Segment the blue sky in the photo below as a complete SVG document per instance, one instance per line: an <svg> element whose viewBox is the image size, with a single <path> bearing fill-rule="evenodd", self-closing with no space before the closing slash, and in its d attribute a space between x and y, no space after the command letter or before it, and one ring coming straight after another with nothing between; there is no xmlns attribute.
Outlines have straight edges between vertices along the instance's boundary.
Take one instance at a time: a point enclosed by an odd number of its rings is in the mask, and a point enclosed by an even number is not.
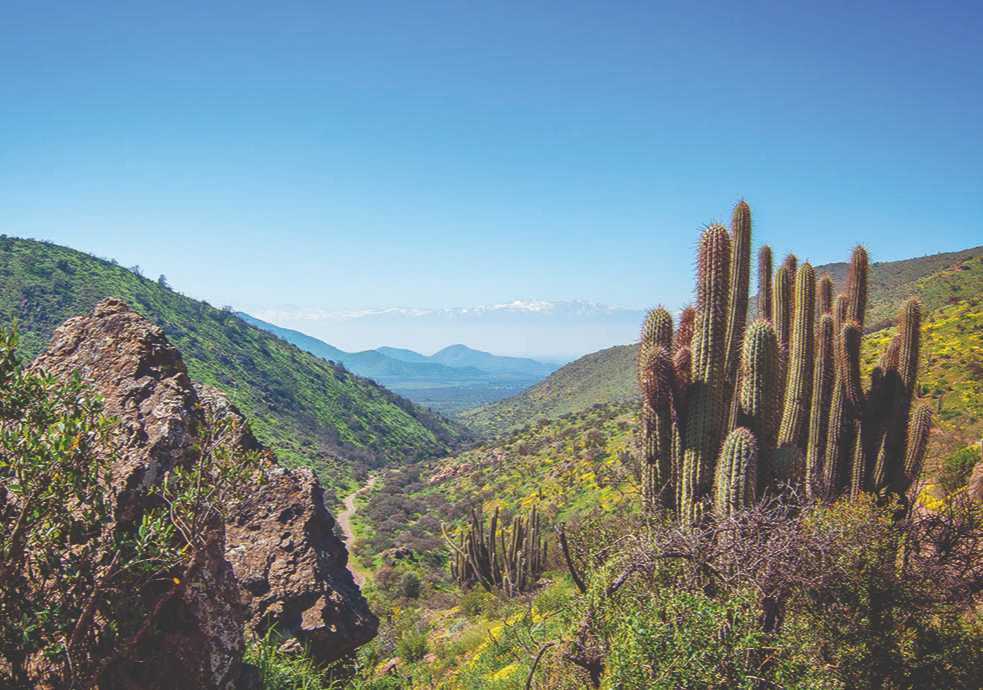
<svg viewBox="0 0 983 690"><path fill-rule="evenodd" d="M754 212L755 240L817 264L845 259L858 241L881 261L981 245L983 208L983 62L978 49L983 3L450 2L62 2L6 0L0 6L0 233L54 241L166 276L174 288L198 298L249 310L290 306L338 311L388 307L462 307L521 299L588 300L619 307L678 306L691 297L694 249L701 224L727 218L734 203L744 196Z"/></svg>

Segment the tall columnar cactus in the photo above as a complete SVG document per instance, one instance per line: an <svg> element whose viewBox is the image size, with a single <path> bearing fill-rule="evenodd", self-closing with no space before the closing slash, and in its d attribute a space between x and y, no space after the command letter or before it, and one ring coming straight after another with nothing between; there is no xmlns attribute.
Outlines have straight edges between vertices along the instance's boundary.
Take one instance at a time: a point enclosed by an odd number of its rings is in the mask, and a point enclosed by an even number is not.
<svg viewBox="0 0 983 690"><path fill-rule="evenodd" d="M775 273L773 288L772 320L783 351L787 352L789 347L793 314L794 314L793 305L794 275L787 262L779 266Z"/></svg>
<svg viewBox="0 0 983 690"><path fill-rule="evenodd" d="M919 475L929 440L929 435L932 424L932 417L931 408L927 403L920 401L916 406L911 416L904 464L902 471L896 472L893 478L891 478L890 493L897 495L904 496Z"/></svg>
<svg viewBox="0 0 983 690"><path fill-rule="evenodd" d="M778 443L799 447L804 445L802 442L810 409L813 386L813 365L815 310L815 273L813 267L807 262L798 269L795 284L795 305L791 341L789 349L788 374L781 428Z"/></svg>
<svg viewBox="0 0 983 690"><path fill-rule="evenodd" d="M696 316L696 309L691 306L687 306L681 312L679 321L679 325L674 346L674 350L691 347L694 333Z"/></svg>
<svg viewBox="0 0 983 690"><path fill-rule="evenodd" d="M719 517L729 517L743 509L747 508L755 502L757 477L757 442L753 433L744 428L738 428L730 433L725 440L716 469L714 509Z"/></svg>
<svg viewBox="0 0 983 690"><path fill-rule="evenodd" d="M856 352L859 356L859 327L853 321L846 321L841 326L835 350L836 372L827 426L827 437L824 462L824 493L829 496L837 495L851 484L851 460L858 428L856 423L860 411L856 404L859 387L858 381L859 361L854 362L850 354Z"/></svg>
<svg viewBox="0 0 983 690"><path fill-rule="evenodd" d="M831 277L825 272L819 280L817 284L816 309L817 316L820 317L825 314L831 314L833 307L834 285Z"/></svg>
<svg viewBox="0 0 983 690"><path fill-rule="evenodd" d="M672 318L668 311L660 307L649 313L643 326L638 359L638 378L643 397L644 493L647 500L651 501L657 497L669 508L675 505L672 477L674 465L674 451L678 446L678 431L674 429L673 392L675 385L675 375L671 353L673 337L673 325Z"/></svg>
<svg viewBox="0 0 983 690"><path fill-rule="evenodd" d="M749 296L751 241L751 213L748 204L742 200L734 208L731 226L732 254L730 281L727 335L727 375L732 387L736 380L742 345L742 338L747 320Z"/></svg>
<svg viewBox="0 0 983 690"><path fill-rule="evenodd" d="M868 258L866 250L863 246L857 246L852 252L848 278L848 301L846 318L855 322L863 333L868 294Z"/></svg>
<svg viewBox="0 0 983 690"><path fill-rule="evenodd" d="M773 276L771 250L764 246L759 254L759 321L745 326L739 312L748 290L750 211L742 201L735 210L733 241L722 226L710 226L702 236L698 259L698 298L696 308L684 311L672 343L666 325L650 329L663 335L642 337L639 378L644 394L645 456L652 468L646 494L675 497L679 516L688 521L703 515L703 501L716 497L718 513L725 514L737 504L733 501L736 449L746 453L749 439L754 440L755 494L804 481L811 496L837 496L845 490L904 494L920 466L931 421L928 406L911 411L916 388L919 316L917 300L904 304L899 333L884 351L865 391L859 376L868 285L868 253L860 246L852 253L848 293L834 297L833 281L825 274L817 285L813 268L789 255ZM732 371L731 347L740 342L741 357L736 371ZM741 505L750 500L743 486ZM667 312L658 316L665 325Z"/></svg>
<svg viewBox="0 0 983 690"><path fill-rule="evenodd" d="M775 484L780 488L786 485L798 485L804 473L804 460L801 452L795 446L788 444L782 444L777 448L772 457L772 474Z"/></svg>
<svg viewBox="0 0 983 690"><path fill-rule="evenodd" d="M771 481L771 458L777 446L777 437L781 419L782 353L775 329L770 322L758 320L749 326L745 335L738 398L740 411L737 423L751 431L756 437L759 457L757 490L762 491Z"/></svg>
<svg viewBox="0 0 983 690"><path fill-rule="evenodd" d="M908 463L907 456L908 428L910 410L916 389L920 339L921 310L919 299L912 297L905 301L901 310L897 351L899 380L893 391L893 397L889 417L886 421L884 435L878 454L872 484L867 490L879 492L892 485Z"/></svg>
<svg viewBox="0 0 983 690"><path fill-rule="evenodd" d="M662 347L668 350L672 348L674 327L672 317L666 309L660 306L649 311L643 324L640 342L642 348Z"/></svg>
<svg viewBox="0 0 983 690"><path fill-rule="evenodd" d="M758 280L759 291L758 292L758 318L762 320L772 320L772 254L771 249L768 245L764 245L759 249L758 260L758 267L759 271Z"/></svg>
<svg viewBox="0 0 983 690"><path fill-rule="evenodd" d="M816 340L815 357L813 376L813 393L810 410L806 451L806 486L809 497L814 496L823 485L821 471L826 449L828 424L829 418L827 414L831 404L835 379L834 332L834 322L831 314L827 313L821 316Z"/></svg>
<svg viewBox="0 0 983 690"><path fill-rule="evenodd" d="M692 352L692 379L687 396L687 412L680 492L680 513L687 520L698 516L700 503L709 496L713 481L716 458L719 451L728 402L725 398L726 380L726 330L731 250L729 233L722 225L712 225L706 229L700 241L698 257L698 271L697 312Z"/></svg>

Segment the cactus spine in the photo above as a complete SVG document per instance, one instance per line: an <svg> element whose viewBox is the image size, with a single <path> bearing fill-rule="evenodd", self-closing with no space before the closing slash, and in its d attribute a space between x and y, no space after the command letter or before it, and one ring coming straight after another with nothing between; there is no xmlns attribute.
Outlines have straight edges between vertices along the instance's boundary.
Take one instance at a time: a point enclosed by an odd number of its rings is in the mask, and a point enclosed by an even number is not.
<svg viewBox="0 0 983 690"><path fill-rule="evenodd" d="M829 314L832 312L833 304L834 285L832 279L828 274L824 273L817 283L816 312L819 317L825 314Z"/></svg>
<svg viewBox="0 0 983 690"><path fill-rule="evenodd" d="M644 470L643 489L646 500L650 502L658 497L668 507L673 507L675 503L672 482L672 475L674 464L674 450L679 444L673 441L675 433L673 426L674 415L672 406L674 382L673 362L670 353L672 345L673 327L672 318L668 311L661 307L650 312L643 326L638 361L638 377L643 396L643 436L645 465Z"/></svg>
<svg viewBox="0 0 983 690"><path fill-rule="evenodd" d="M730 276L730 294L727 321L727 375L732 387L736 380L741 351L743 335L747 318L749 294L751 241L751 214L748 204L742 200L734 208L731 227L732 239L732 256Z"/></svg>
<svg viewBox="0 0 983 690"><path fill-rule="evenodd" d="M806 451L806 486L808 496L814 496L822 487L823 483L820 474L827 441L828 417L835 377L834 340L834 318L828 313L821 316L819 323L819 330L816 341L815 361L813 375L813 395L811 403Z"/></svg>
<svg viewBox="0 0 983 690"><path fill-rule="evenodd" d="M896 473L891 481L890 493L901 496L905 495L920 473L922 464L929 440L929 435L932 423L931 412L929 405L923 402L919 402L914 410L910 421L906 452L902 471Z"/></svg>
<svg viewBox="0 0 983 690"><path fill-rule="evenodd" d="M740 379L738 424L750 430L757 440L759 462L758 467L758 489L761 493L770 482L771 476L770 462L777 445L777 437L781 417L782 355L776 332L771 322L759 320L750 325L745 335Z"/></svg>
<svg viewBox="0 0 983 690"><path fill-rule="evenodd" d="M805 263L797 271L795 287L795 305L791 344L789 352L788 380L785 392L785 398L781 429L779 435L779 444L786 444L794 446L805 446L801 442L809 413L813 387L813 368L815 289L815 271L809 263Z"/></svg>
<svg viewBox="0 0 983 690"><path fill-rule="evenodd" d="M921 314L919 299L912 297L905 301L901 309L897 348L898 368L898 380L894 390L890 414L878 455L871 490L877 492L898 483L896 478L905 471L905 465L919 465L921 460L907 460L908 423L911 404L915 395L919 354Z"/></svg>
<svg viewBox="0 0 983 690"><path fill-rule="evenodd" d="M856 322L863 334L866 307L868 296L868 257L865 247L857 246L852 252L848 278L848 300L846 319Z"/></svg>
<svg viewBox="0 0 983 690"><path fill-rule="evenodd" d="M793 314L793 306L792 302L793 292L794 275L787 262L783 263L775 272L773 287L773 316L772 320L781 345L784 352L788 352Z"/></svg>

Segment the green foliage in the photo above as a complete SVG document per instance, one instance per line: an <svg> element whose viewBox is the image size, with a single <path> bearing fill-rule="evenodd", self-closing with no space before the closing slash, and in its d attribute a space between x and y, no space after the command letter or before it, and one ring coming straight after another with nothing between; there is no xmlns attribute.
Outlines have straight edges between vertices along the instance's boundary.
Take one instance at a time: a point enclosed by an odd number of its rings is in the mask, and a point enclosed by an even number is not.
<svg viewBox="0 0 983 690"><path fill-rule="evenodd" d="M150 280L110 262L52 244L5 237L0 255L0 315L19 319L24 353L31 358L43 350L55 329L70 317L86 314L99 300L115 295L162 328L169 341L180 351L193 380L216 387L229 395L250 419L253 430L287 465L310 464L328 486L342 486L347 478L331 479L326 472L340 461L375 466L442 455L467 435L461 428L373 383L307 353L221 309L180 295L157 281Z"/></svg>
<svg viewBox="0 0 983 690"><path fill-rule="evenodd" d="M973 447L963 447L952 452L943 459L938 470L938 482L948 496L966 485L973 469L980 460L980 449Z"/></svg>
<svg viewBox="0 0 983 690"><path fill-rule="evenodd" d="M324 671L305 655L280 651L280 641L271 630L262 638L253 638L247 648L244 661L257 667L260 677L263 690L340 690L345 683L326 678Z"/></svg>
<svg viewBox="0 0 983 690"><path fill-rule="evenodd" d="M397 644L395 652L397 656L407 663L414 663L423 660L429 650L429 646L425 629L409 631L402 636Z"/></svg>
<svg viewBox="0 0 983 690"><path fill-rule="evenodd" d="M683 528L657 521L633 526L588 562L589 595L578 601L567 657L596 660L603 672L598 676L600 688L755 688L764 687L840 689L974 687L983 655L983 625L972 613L976 598L966 590L979 580L951 576L954 568L971 567L979 555L972 529L958 533L958 521L940 524L936 517L899 522L893 517L897 505L879 506L872 500L842 500L829 504L804 505L778 501L721 517L708 516L699 526ZM967 550L957 560L934 550L943 543Z"/></svg>
<svg viewBox="0 0 983 690"><path fill-rule="evenodd" d="M650 600L638 600L639 607L613 608L603 624L608 626L604 631L609 650L603 687L640 687L669 690L682 687L751 689L760 687L761 661L772 641L759 629L757 612L752 603L741 597L719 601L702 593L681 591Z"/></svg>
<svg viewBox="0 0 983 690"><path fill-rule="evenodd" d="M123 657L153 630L154 619L164 602L183 586L184 567L205 544L203 533L224 502L258 469L259 456L233 456L223 444L221 422L205 431L195 466L170 474L158 498L134 516L113 515L114 422L101 416L102 402L76 376L63 382L41 372L25 371L18 366L16 331L0 328L0 609L0 679L5 687L31 687L53 683L65 687L95 683L112 662Z"/></svg>

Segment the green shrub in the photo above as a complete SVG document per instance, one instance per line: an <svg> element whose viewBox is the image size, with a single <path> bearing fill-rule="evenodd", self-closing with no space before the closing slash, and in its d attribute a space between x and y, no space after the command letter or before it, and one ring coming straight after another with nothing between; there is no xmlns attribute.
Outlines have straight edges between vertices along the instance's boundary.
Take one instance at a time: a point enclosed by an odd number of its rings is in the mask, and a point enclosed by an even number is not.
<svg viewBox="0 0 983 690"><path fill-rule="evenodd" d="M396 655L406 663L414 663L423 660L429 650L429 645L425 629L423 630L412 630L408 631L402 636L397 644L396 651Z"/></svg>
<svg viewBox="0 0 983 690"><path fill-rule="evenodd" d="M304 654L287 654L279 650L279 639L270 632L264 638L252 640L247 649L244 661L255 665L259 670L263 690L323 690L341 687L340 683L326 681L322 671Z"/></svg>
<svg viewBox="0 0 983 690"><path fill-rule="evenodd" d="M952 493L966 485L975 465L980 461L980 449L965 447L952 452L942 461L939 471L939 483L948 495Z"/></svg>

